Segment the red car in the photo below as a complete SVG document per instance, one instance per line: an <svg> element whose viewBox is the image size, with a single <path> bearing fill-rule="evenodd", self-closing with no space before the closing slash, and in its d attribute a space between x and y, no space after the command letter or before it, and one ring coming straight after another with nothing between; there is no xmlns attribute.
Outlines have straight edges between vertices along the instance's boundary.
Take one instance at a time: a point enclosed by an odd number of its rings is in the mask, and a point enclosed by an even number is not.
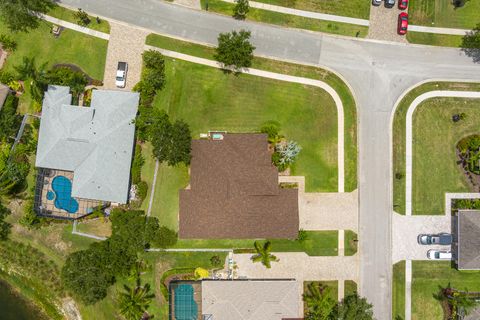
<svg viewBox="0 0 480 320"><path fill-rule="evenodd" d="M398 34L403 35L404 35L407 33L408 25L408 14L404 12L401 12L398 17Z"/></svg>
<svg viewBox="0 0 480 320"><path fill-rule="evenodd" d="M407 9L408 5L408 0L399 0L398 4L398 8L401 10L403 10Z"/></svg>

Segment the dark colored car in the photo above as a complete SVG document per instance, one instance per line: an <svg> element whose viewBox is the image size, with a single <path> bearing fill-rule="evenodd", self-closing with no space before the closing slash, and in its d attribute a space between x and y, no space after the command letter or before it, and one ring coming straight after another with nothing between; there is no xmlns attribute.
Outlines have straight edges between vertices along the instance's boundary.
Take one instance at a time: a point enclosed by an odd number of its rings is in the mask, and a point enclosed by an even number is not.
<svg viewBox="0 0 480 320"><path fill-rule="evenodd" d="M408 14L404 12L401 12L398 17L398 31L397 29L398 34L403 35L404 35L407 33L408 25Z"/></svg>
<svg viewBox="0 0 480 320"><path fill-rule="evenodd" d="M398 7L401 10L406 10L408 6L408 0L399 0Z"/></svg>
<svg viewBox="0 0 480 320"><path fill-rule="evenodd" d="M418 243L422 245L451 245L452 243L453 238L451 234L445 233L442 233L438 234L420 234L417 238Z"/></svg>
<svg viewBox="0 0 480 320"><path fill-rule="evenodd" d="M395 3L395 0L385 0L385 7L390 8L394 7Z"/></svg>

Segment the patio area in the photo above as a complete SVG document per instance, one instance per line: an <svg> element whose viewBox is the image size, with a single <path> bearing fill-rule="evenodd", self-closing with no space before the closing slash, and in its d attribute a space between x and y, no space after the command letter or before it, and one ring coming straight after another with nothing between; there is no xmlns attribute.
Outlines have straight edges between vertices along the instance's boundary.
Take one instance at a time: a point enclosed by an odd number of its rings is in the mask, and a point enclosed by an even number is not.
<svg viewBox="0 0 480 320"><path fill-rule="evenodd" d="M34 207L35 212L41 216L65 219L78 219L92 213L96 207L105 205L105 202L88 199L84 199L72 197L72 184L74 175L72 171L55 170L51 169L39 168L37 176L36 185Z"/></svg>

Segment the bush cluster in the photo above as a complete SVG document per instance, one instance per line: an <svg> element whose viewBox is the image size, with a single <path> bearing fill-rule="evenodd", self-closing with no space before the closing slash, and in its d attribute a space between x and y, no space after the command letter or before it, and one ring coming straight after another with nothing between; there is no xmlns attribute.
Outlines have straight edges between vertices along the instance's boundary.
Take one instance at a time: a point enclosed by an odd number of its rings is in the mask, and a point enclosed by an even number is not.
<svg viewBox="0 0 480 320"><path fill-rule="evenodd" d="M8 51L15 51L17 46L17 44L15 40L14 40L10 37L4 34L0 34L0 42L2 46L2 48Z"/></svg>
<svg viewBox="0 0 480 320"><path fill-rule="evenodd" d="M143 53L142 58L143 56L144 70L143 68L141 79L139 83L137 83L134 89L140 93L140 104L143 106L151 106L154 98L158 90L160 90L164 87L165 83L165 63L163 55L159 52L154 50L150 50Z"/></svg>
<svg viewBox="0 0 480 320"><path fill-rule="evenodd" d="M138 259L138 254L153 245L164 247L172 245L177 241L177 234L165 227L160 227L157 219L153 217L147 218L142 211L115 209L111 212L110 219L112 223L112 235L105 241L91 244L88 249L76 252L69 255L62 270L61 275L64 287L76 297L86 304L93 304L107 296L108 288L115 282L118 277L124 277L128 275Z"/></svg>

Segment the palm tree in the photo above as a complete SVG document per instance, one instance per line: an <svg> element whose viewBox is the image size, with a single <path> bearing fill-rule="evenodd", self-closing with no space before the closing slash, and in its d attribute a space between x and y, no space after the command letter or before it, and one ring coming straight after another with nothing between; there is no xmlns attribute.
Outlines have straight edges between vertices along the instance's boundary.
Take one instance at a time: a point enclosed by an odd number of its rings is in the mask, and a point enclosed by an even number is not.
<svg viewBox="0 0 480 320"><path fill-rule="evenodd" d="M33 99L38 102L42 101L43 93L47 84L46 75L46 67L47 63L42 64L37 69L35 58L23 57L22 63L19 65L13 67L17 72L20 79L25 80L30 79L30 93Z"/></svg>
<svg viewBox="0 0 480 320"><path fill-rule="evenodd" d="M150 285L148 284L141 286L140 280L141 279L137 278L136 285L135 287L128 287L127 285L123 285L124 291L119 293L117 299L120 309L120 313L125 319L130 320L138 320L143 318L152 300L156 295L149 293L150 289Z"/></svg>
<svg viewBox="0 0 480 320"><path fill-rule="evenodd" d="M307 305L308 311L306 315L306 319L325 320L330 319L336 305L336 301L330 297L331 288L322 284L318 282L312 282L307 285L307 290L305 294L303 294L303 299Z"/></svg>
<svg viewBox="0 0 480 320"><path fill-rule="evenodd" d="M255 249L257 253L253 256L252 255L251 259L254 263L259 262L260 262L267 268L271 268L271 261L279 262L278 261L277 257L270 253L271 251L271 242L267 241L262 245L257 241L255 241L254 244Z"/></svg>

